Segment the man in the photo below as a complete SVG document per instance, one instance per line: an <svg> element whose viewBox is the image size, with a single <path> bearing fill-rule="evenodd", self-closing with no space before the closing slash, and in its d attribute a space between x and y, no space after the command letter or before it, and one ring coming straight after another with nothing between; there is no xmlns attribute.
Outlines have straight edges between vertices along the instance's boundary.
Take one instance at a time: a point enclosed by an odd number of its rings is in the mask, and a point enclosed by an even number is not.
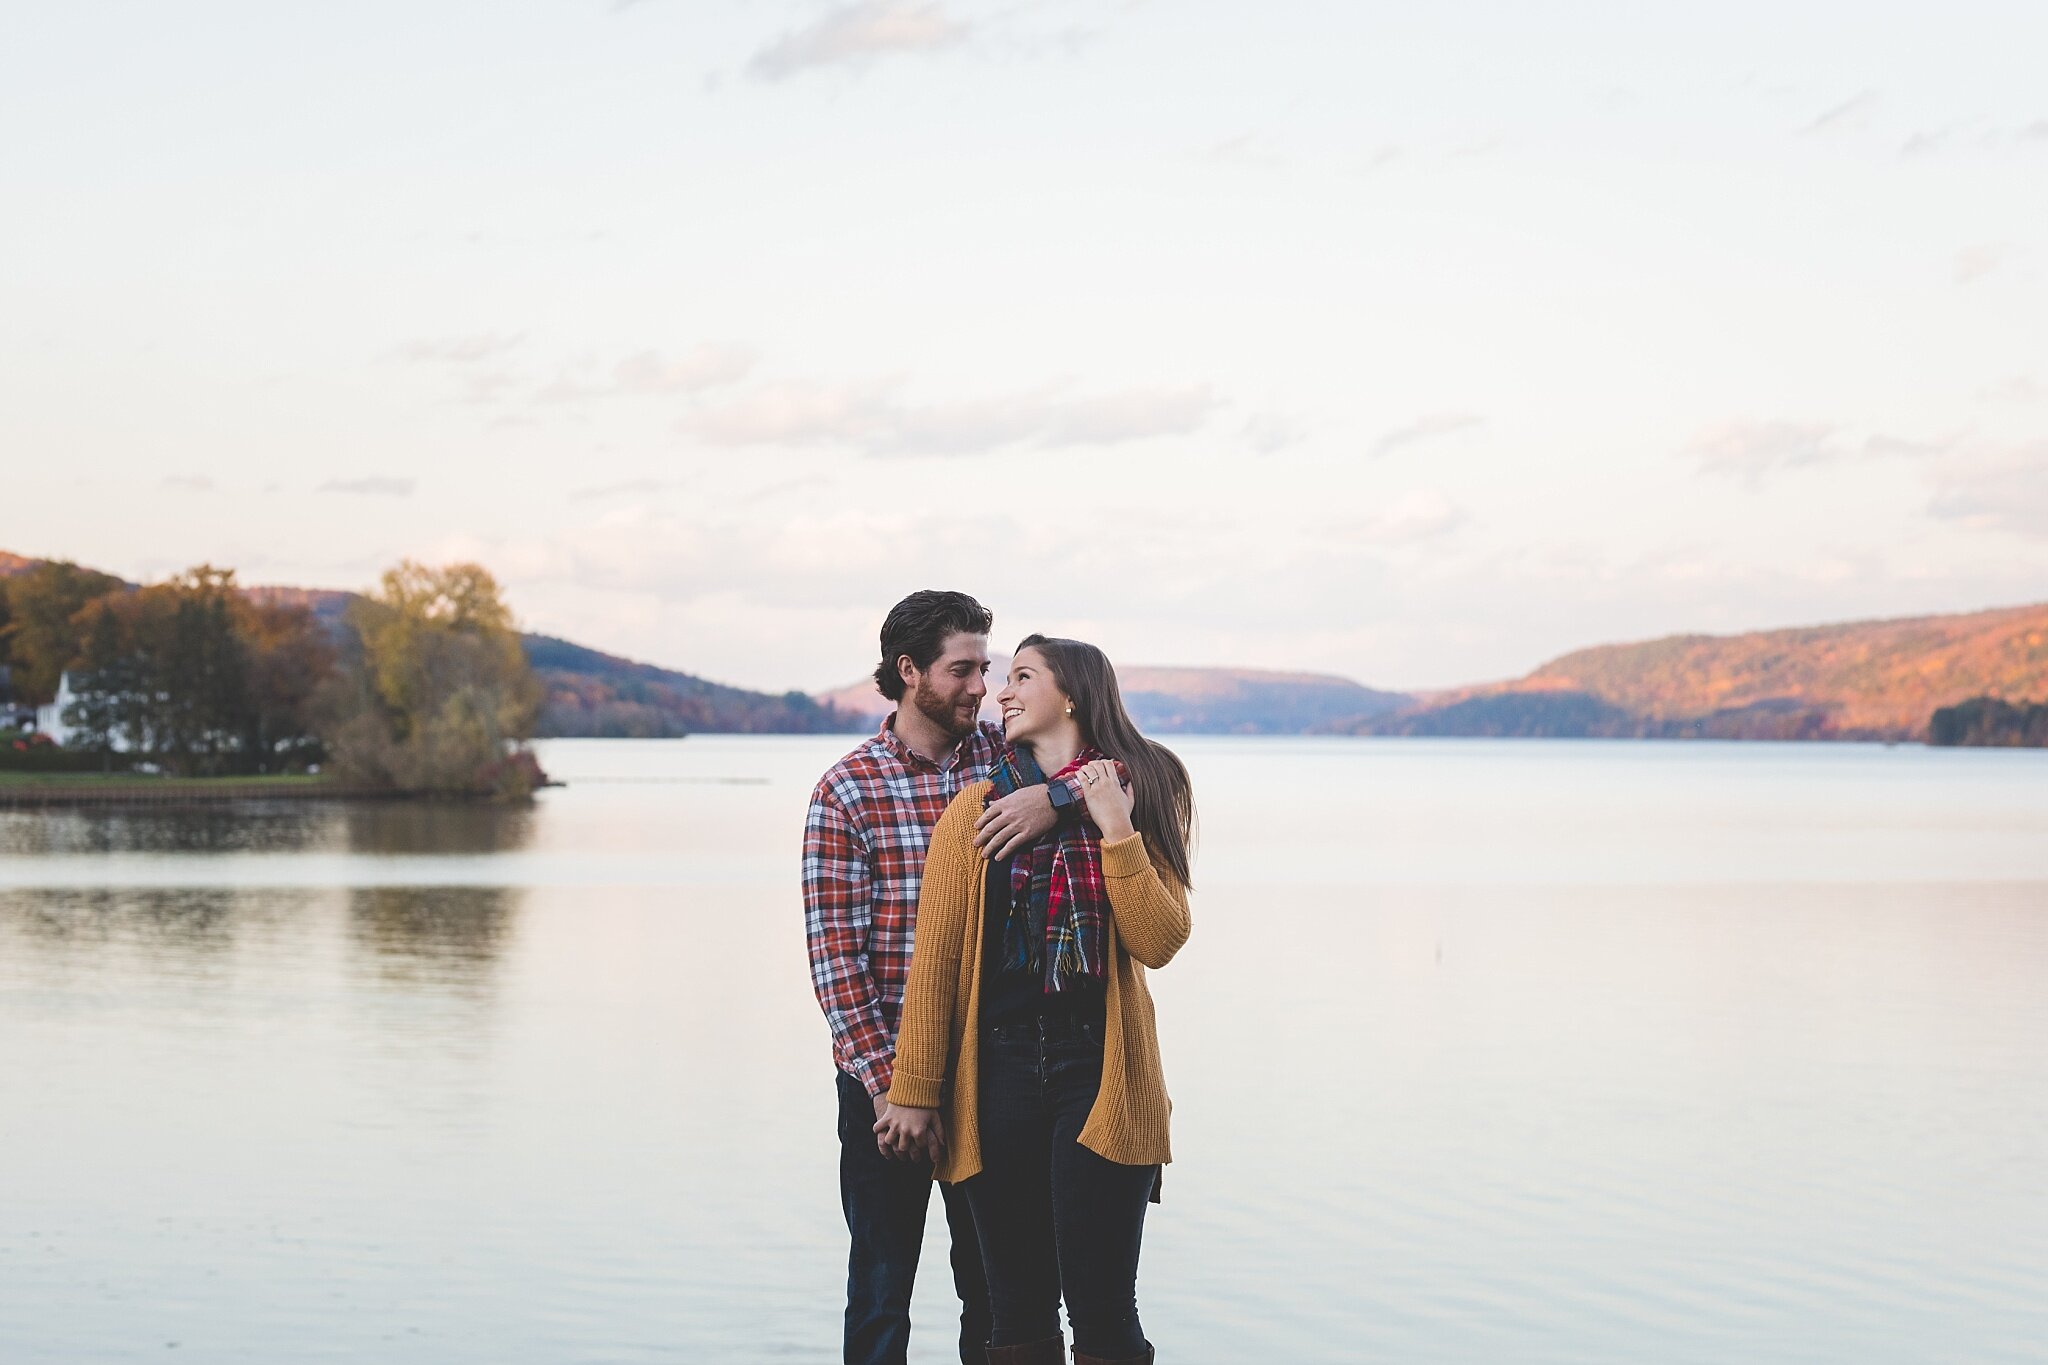
<svg viewBox="0 0 2048 1365"><path fill-rule="evenodd" d="M932 1183L930 1163L890 1159L880 1151L873 1130L886 1105L901 1002L912 956L914 923L924 861L933 827L959 790L986 777L1001 745L1001 730L976 720L986 689L991 613L965 593L925 590L896 603L883 623L876 687L898 707L877 732L826 772L812 793L805 830L803 872L807 935L814 986L830 1026L838 1075L841 1196L851 1240L844 1356L847 1365L902 1365L906 1358L910 1303ZM1077 781L1027 787L992 805L979 821L976 843L997 859L1033 842L1083 805ZM965 1199L948 1186L941 1189L951 1234L955 1285L962 1302L960 1349L962 1362L985 1363L990 1321L979 1250Z"/></svg>

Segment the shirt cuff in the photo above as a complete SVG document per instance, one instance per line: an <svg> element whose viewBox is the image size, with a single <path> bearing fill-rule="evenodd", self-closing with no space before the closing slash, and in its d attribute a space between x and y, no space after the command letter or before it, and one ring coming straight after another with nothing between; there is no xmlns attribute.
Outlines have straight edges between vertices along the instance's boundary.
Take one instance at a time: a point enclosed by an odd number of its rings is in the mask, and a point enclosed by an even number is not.
<svg viewBox="0 0 2048 1365"><path fill-rule="evenodd" d="M848 1069L849 1073L861 1083L871 1098L876 1098L886 1095L892 1084L893 1057L870 1058L854 1057Z"/></svg>

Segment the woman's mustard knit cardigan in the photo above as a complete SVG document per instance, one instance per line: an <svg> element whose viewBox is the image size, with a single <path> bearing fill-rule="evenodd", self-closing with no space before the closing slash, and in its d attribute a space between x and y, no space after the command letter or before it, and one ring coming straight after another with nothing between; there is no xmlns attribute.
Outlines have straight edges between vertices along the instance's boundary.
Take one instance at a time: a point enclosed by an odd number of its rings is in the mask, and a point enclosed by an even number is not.
<svg viewBox="0 0 2048 1365"><path fill-rule="evenodd" d="M984 781L967 787L952 801L933 832L923 876L912 961L899 1028L889 1100L896 1105L941 1109L946 1142L935 1177L949 1183L965 1180L982 1170L978 1129L978 1029L986 865L971 840L991 784ZM1100 1090L1080 1135L1081 1144L1119 1164L1146 1165L1171 1161L1167 1121L1171 1107L1162 1075L1152 1002L1143 969L1164 967L1189 937L1190 921L1185 890L1155 869L1138 833L1102 845L1102 863L1111 907L1103 1068Z"/></svg>

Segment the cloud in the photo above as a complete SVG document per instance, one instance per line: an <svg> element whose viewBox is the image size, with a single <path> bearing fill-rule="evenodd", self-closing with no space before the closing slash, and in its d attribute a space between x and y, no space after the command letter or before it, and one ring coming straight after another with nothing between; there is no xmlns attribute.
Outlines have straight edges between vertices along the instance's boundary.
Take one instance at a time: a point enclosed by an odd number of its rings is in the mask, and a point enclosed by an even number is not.
<svg viewBox="0 0 2048 1365"><path fill-rule="evenodd" d="M2033 402L2048 396L2048 387L2028 375L2012 375L1980 391L1978 396L1980 400L2021 403Z"/></svg>
<svg viewBox="0 0 2048 1365"><path fill-rule="evenodd" d="M2032 539L2048 540L2048 441L2040 441L2008 450L1955 455L1940 462L1934 469L1934 490L1926 509L1935 517L1958 522L1971 529L2001 531Z"/></svg>
<svg viewBox="0 0 2048 1365"><path fill-rule="evenodd" d="M1831 425L1776 420L1727 422L1703 432L1688 449L1702 472L1739 475L1754 486L1766 473L1826 463L1842 457L1843 452L1836 442L1839 429Z"/></svg>
<svg viewBox="0 0 2048 1365"><path fill-rule="evenodd" d="M167 489L188 492L212 492L216 486L210 477L195 475L166 475L162 481L162 486Z"/></svg>
<svg viewBox="0 0 2048 1365"><path fill-rule="evenodd" d="M373 496L408 497L415 491L416 483L415 479L384 476L371 476L345 480L330 480L320 486L318 492Z"/></svg>
<svg viewBox="0 0 2048 1365"><path fill-rule="evenodd" d="M403 344L399 349L400 356L410 361L428 363L471 364L503 354L516 346L524 339L522 334L489 332L471 335L433 339L417 339Z"/></svg>
<svg viewBox="0 0 2048 1365"><path fill-rule="evenodd" d="M734 399L699 410L682 421L682 430L714 444L730 446L864 444L874 439L885 424L886 386L871 384L832 384L809 381L781 381L756 387Z"/></svg>
<svg viewBox="0 0 2048 1365"><path fill-rule="evenodd" d="M1997 152L2016 146L2022 149L2048 144L2048 119L2039 119L2023 125L1989 125L1978 118L1940 127L1920 130L1909 135L1901 145L1900 154L1906 158L1923 157L1969 151Z"/></svg>
<svg viewBox="0 0 2048 1365"><path fill-rule="evenodd" d="M1345 529L1347 537L1378 545L1403 545L1441 537L1469 520L1467 512L1439 489L1424 488L1411 491L1380 508L1362 522Z"/></svg>
<svg viewBox="0 0 2048 1365"><path fill-rule="evenodd" d="M1919 457L1934 455L1947 448L1947 443L1919 441L1878 433L1857 436L1834 424L1781 420L1737 420L1720 424L1701 433L1686 449L1702 473L1738 476L1754 489L1766 475L1785 470L1812 467L1854 458Z"/></svg>
<svg viewBox="0 0 2048 1365"><path fill-rule="evenodd" d="M1406 426L1386 432L1375 442L1371 452L1373 459L1381 458L1416 443L1482 426L1485 419L1476 415L1464 413L1444 413L1425 416Z"/></svg>
<svg viewBox="0 0 2048 1365"><path fill-rule="evenodd" d="M1958 285L1971 284L1988 275L2017 254L2018 248L2010 243L1993 242L1980 244L1964 249L1956 255L1953 265L1953 280Z"/></svg>
<svg viewBox="0 0 2048 1365"><path fill-rule="evenodd" d="M1269 411L1253 412L1247 419L1242 429L1243 440L1258 454L1267 455L1299 442L1307 433L1285 414Z"/></svg>
<svg viewBox="0 0 2048 1365"><path fill-rule="evenodd" d="M1901 146L1901 155L1910 158L1937 154L1950 146L1955 135L1955 130L1951 128L1918 131L1910 135Z"/></svg>
<svg viewBox="0 0 2048 1365"><path fill-rule="evenodd" d="M1205 384L1190 387L1135 389L1092 397L1050 402L1042 407L1047 429L1038 443L1050 446L1111 444L1165 435L1188 434L1202 426L1221 402Z"/></svg>
<svg viewBox="0 0 2048 1365"><path fill-rule="evenodd" d="M518 374L501 368L470 368L461 371L461 393L459 401L469 404L485 404L495 402L512 390L522 387L524 382Z"/></svg>
<svg viewBox="0 0 2048 1365"><path fill-rule="evenodd" d="M658 351L644 351L622 361L615 367L614 376L622 389L633 392L652 393L691 392L738 380L750 370L756 361L752 352L743 347L727 344L706 344L695 347L672 360L666 359Z"/></svg>
<svg viewBox="0 0 2048 1365"><path fill-rule="evenodd" d="M1096 394L1072 394L1059 385L977 399L921 404L900 400L894 380L839 384L793 381L760 386L727 402L702 408L682 421L684 431L718 445L848 446L876 456L963 456L1011 448L1057 448L1108 445L1199 430L1222 403L1207 385L1126 389Z"/></svg>
<svg viewBox="0 0 2048 1365"><path fill-rule="evenodd" d="M696 346L671 359L658 350L645 350L617 362L603 379L591 380L588 365L563 370L534 396L537 402L558 403L631 394L648 395L691 394L740 380L753 368L756 358L750 349L731 343L707 343Z"/></svg>
<svg viewBox="0 0 2048 1365"><path fill-rule="evenodd" d="M1261 133L1247 132L1212 144L1203 153L1203 158L1212 163L1258 169L1276 169L1286 165L1287 159L1276 141L1269 136Z"/></svg>
<svg viewBox="0 0 2048 1365"><path fill-rule="evenodd" d="M836 65L864 65L883 57L934 51L962 43L972 31L972 25L947 15L940 3L914 3L909 0L859 0L831 9L809 25L790 31L756 53L747 65L750 74L763 81L779 81L808 70Z"/></svg>
<svg viewBox="0 0 2048 1365"><path fill-rule="evenodd" d="M673 481L643 478L575 489L568 494L569 500L582 501L627 495L638 496L652 495L675 485Z"/></svg>
<svg viewBox="0 0 2048 1365"><path fill-rule="evenodd" d="M1801 132L1808 135L1818 134L1837 129L1861 126L1881 100L1877 91L1867 89L1824 111L1803 128Z"/></svg>

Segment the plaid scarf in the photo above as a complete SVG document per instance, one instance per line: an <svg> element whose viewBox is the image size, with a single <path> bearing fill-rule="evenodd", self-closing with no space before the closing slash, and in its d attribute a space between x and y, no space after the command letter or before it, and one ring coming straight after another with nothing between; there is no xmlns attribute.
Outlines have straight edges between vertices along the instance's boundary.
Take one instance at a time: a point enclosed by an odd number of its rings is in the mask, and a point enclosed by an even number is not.
<svg viewBox="0 0 2048 1365"><path fill-rule="evenodd" d="M1080 978L1104 979L1109 903L1100 859L1100 832L1083 810L1072 824L1058 828L1012 857L1010 906L1003 937L1003 969L1027 970L1042 977L1045 994L1057 994ZM1005 745L990 774L994 800L1047 780L1027 752ZM1064 778L1086 764L1106 756L1089 746L1052 778Z"/></svg>

